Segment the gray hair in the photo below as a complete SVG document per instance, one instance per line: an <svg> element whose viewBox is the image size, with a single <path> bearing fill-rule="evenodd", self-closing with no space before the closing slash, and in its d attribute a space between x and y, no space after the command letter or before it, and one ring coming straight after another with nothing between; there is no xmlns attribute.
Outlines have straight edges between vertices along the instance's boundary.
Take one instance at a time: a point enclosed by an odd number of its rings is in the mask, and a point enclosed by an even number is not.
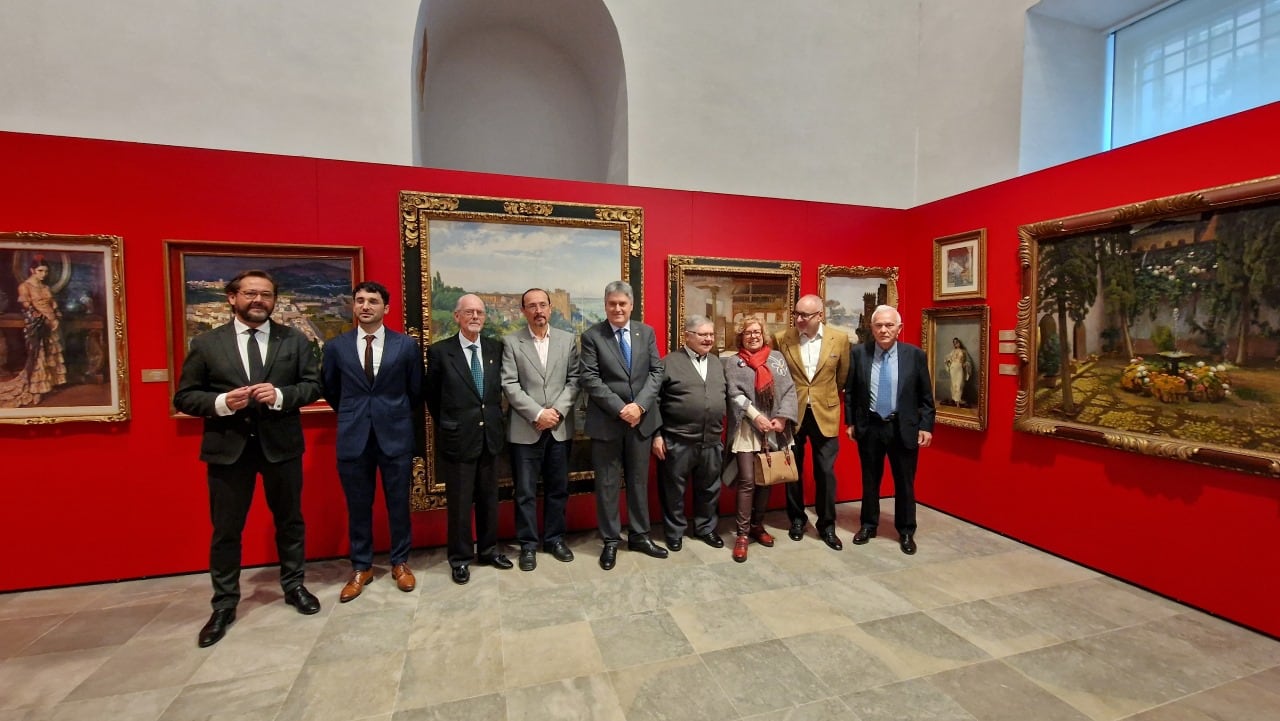
<svg viewBox="0 0 1280 721"><path fill-rule="evenodd" d="M713 320L703 315L691 315L686 318L684 329L687 332L695 332L698 327L709 324L714 326Z"/></svg>
<svg viewBox="0 0 1280 721"><path fill-rule="evenodd" d="M891 313L895 321L895 324L901 325L902 321L901 315L895 307L888 305L878 305L871 315L871 319L874 323L874 318L881 313Z"/></svg>
<svg viewBox="0 0 1280 721"><path fill-rule="evenodd" d="M629 301L634 302L634 296L632 286L626 282L621 280L615 280L606 285L604 292L606 299L609 295L616 294L623 294L627 297Z"/></svg>

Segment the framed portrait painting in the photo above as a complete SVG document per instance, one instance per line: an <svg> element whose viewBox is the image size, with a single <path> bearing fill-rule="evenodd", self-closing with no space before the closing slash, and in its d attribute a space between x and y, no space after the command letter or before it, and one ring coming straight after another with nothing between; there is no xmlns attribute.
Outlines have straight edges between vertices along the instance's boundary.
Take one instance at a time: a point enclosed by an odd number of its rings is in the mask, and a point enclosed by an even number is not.
<svg viewBox="0 0 1280 721"><path fill-rule="evenodd" d="M459 297L470 292L480 296L486 307L486 320L481 334L496 339L527 325L521 310L522 293L533 287L546 289L551 301L551 325L577 335L604 319L604 287L619 278L631 284L634 296L632 319L643 319L643 212L641 208L402 191L400 195L400 231L405 303L405 331L421 340L424 358L430 343L458 332L452 312ZM414 511L445 507L445 481L435 473L432 420L424 409L418 428L411 501ZM585 424L585 396L580 394L575 411L577 435L570 454L570 493L592 492L594 485L589 444L581 430ZM513 490L508 454L501 454L497 464L501 494L509 498Z"/></svg>
<svg viewBox="0 0 1280 721"><path fill-rule="evenodd" d="M0 422L32 425L74 421L125 422L130 416L123 275L122 238L108 235L60 235L36 232L0 233Z"/></svg>
<svg viewBox="0 0 1280 721"><path fill-rule="evenodd" d="M166 305L171 397L175 391L187 350L195 336L231 321L232 314L225 289L227 282L244 270L255 269L269 273L277 283L276 305L270 320L296 328L307 337L318 362L324 343L351 328L352 287L363 278L363 248L356 246L317 246L231 242L170 240L164 242L167 301ZM321 399L303 408L303 412L332 411ZM187 417L172 408L173 417Z"/></svg>
<svg viewBox="0 0 1280 721"><path fill-rule="evenodd" d="M668 260L669 310L668 351L681 346L685 319L691 315L702 315L711 319L715 330L715 352L721 356L737 353L737 329L743 320L754 316L762 320L767 334L772 335L790 326L792 310L798 299L800 264L796 262L756 260L670 255Z"/></svg>
<svg viewBox="0 0 1280 721"><path fill-rule="evenodd" d="M985 430L987 425L988 397L988 373L989 307L982 305L925 308L922 312L922 348L927 355L938 423L976 430Z"/></svg>
<svg viewBox="0 0 1280 721"><path fill-rule="evenodd" d="M819 295L823 298L825 306L825 322L845 331L855 343L870 341L870 317L876 307L880 305L898 306L898 267L884 267L848 266L821 264L819 268Z"/></svg>
<svg viewBox="0 0 1280 721"><path fill-rule="evenodd" d="M1019 228L1022 287L1016 335L1022 368L1016 407L1015 430L1277 477L1280 471L1280 280L1280 175L1031 224Z"/></svg>
<svg viewBox="0 0 1280 721"><path fill-rule="evenodd" d="M986 229L972 231L934 239L934 300L983 299L986 295Z"/></svg>

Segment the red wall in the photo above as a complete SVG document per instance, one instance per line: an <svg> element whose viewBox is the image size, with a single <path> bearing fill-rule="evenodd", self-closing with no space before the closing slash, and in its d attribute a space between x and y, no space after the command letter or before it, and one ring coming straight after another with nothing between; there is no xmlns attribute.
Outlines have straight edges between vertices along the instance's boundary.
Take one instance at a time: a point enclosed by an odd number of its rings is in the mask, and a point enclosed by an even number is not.
<svg viewBox="0 0 1280 721"><path fill-rule="evenodd" d="M988 295L993 331L1015 327L1017 225L1280 172L1280 147L1260 141L1241 153L1242 139L1265 138L1280 121L1280 104L905 211L32 135L0 133L0 156L9 161L0 182L0 230L124 236L132 421L118 424L62 424L42 427L0 426L3 467L0 542L9 549L0 591L202 570L207 567L207 491L197 454L199 422L168 417L168 383L141 383L141 370L167 367L162 241L168 239L275 243L364 245L366 275L399 287L397 192L407 190L641 206L645 209L644 316L666 342L665 259L670 254L800 260L803 292L816 292L819 263L901 267L900 296L908 341L919 342L919 309L931 305L932 238L982 227L988 228ZM1280 482L1012 432L1016 378L996 375L994 364L1014 359L992 354L989 428L982 433L940 426L934 448L922 454L919 494L930 505L1274 635L1280 635L1280 620L1256 581L1280 575ZM345 555L345 508L334 468L332 414L306 417L305 504L310 558ZM245 565L273 561L271 520L259 498L246 533ZM858 495L856 453L846 440L838 462L841 500ZM443 513L415 516L415 544L443 544ZM578 529L593 526L592 498L580 495L571 501L571 518ZM504 536L512 533L509 505L503 505Z"/></svg>

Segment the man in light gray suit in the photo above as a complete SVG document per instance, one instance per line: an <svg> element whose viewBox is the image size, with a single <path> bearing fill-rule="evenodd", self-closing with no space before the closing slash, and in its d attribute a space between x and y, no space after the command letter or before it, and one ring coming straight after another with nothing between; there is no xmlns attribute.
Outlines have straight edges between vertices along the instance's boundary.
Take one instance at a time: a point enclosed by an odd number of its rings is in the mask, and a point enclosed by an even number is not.
<svg viewBox="0 0 1280 721"><path fill-rule="evenodd" d="M509 403L508 437L515 491L515 520L517 540L520 544L519 568L523 571L534 571L539 538L537 511L537 482L541 475L544 491L543 548L559 561L570 562L575 557L564 541L569 459L574 430L573 408L578 390L579 356L576 338L570 333L550 326L551 308L549 293L534 287L523 294L521 307L528 327L505 335L501 378L503 390Z"/></svg>
<svg viewBox="0 0 1280 721"><path fill-rule="evenodd" d="M656 558L666 558L669 552L649 539L648 480L651 437L662 424L657 396L664 376L653 328L631 317L634 296L630 284L616 280L605 287L606 320L587 329L582 335L580 384L588 399L585 432L591 439L591 459L595 474L597 522L604 543L599 563L604 570L614 569L621 532L619 497L625 479L628 514L628 548Z"/></svg>

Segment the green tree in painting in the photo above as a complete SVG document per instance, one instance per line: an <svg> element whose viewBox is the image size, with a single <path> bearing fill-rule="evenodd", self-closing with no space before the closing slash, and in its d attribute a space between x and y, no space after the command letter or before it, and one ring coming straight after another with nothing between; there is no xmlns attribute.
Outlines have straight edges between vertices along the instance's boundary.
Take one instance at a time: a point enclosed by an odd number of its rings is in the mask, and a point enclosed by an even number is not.
<svg viewBox="0 0 1280 721"><path fill-rule="evenodd" d="M1105 314L1114 319L1125 358L1132 358L1135 354L1130 328L1139 311L1134 262L1130 255L1132 244L1130 234L1124 230L1099 235L1095 240L1096 252L1100 271Z"/></svg>
<svg viewBox="0 0 1280 721"><path fill-rule="evenodd" d="M1280 285L1273 282L1280 274L1280 206L1270 206L1236 209L1220 213L1216 218L1217 282L1225 295L1229 297L1236 323L1236 352L1234 364L1244 366L1249 362L1247 341L1259 311L1265 306L1275 307L1280 300Z"/></svg>
<svg viewBox="0 0 1280 721"><path fill-rule="evenodd" d="M1056 315L1058 329L1070 328L1067 322L1068 316L1074 321L1083 320L1096 299L1098 288L1098 266L1091 237L1070 239L1044 244L1039 249L1040 256L1038 266L1039 310ZM1075 408L1071 385L1070 344L1063 341L1060 346L1060 377L1063 396L1061 409L1065 414L1074 415Z"/></svg>

